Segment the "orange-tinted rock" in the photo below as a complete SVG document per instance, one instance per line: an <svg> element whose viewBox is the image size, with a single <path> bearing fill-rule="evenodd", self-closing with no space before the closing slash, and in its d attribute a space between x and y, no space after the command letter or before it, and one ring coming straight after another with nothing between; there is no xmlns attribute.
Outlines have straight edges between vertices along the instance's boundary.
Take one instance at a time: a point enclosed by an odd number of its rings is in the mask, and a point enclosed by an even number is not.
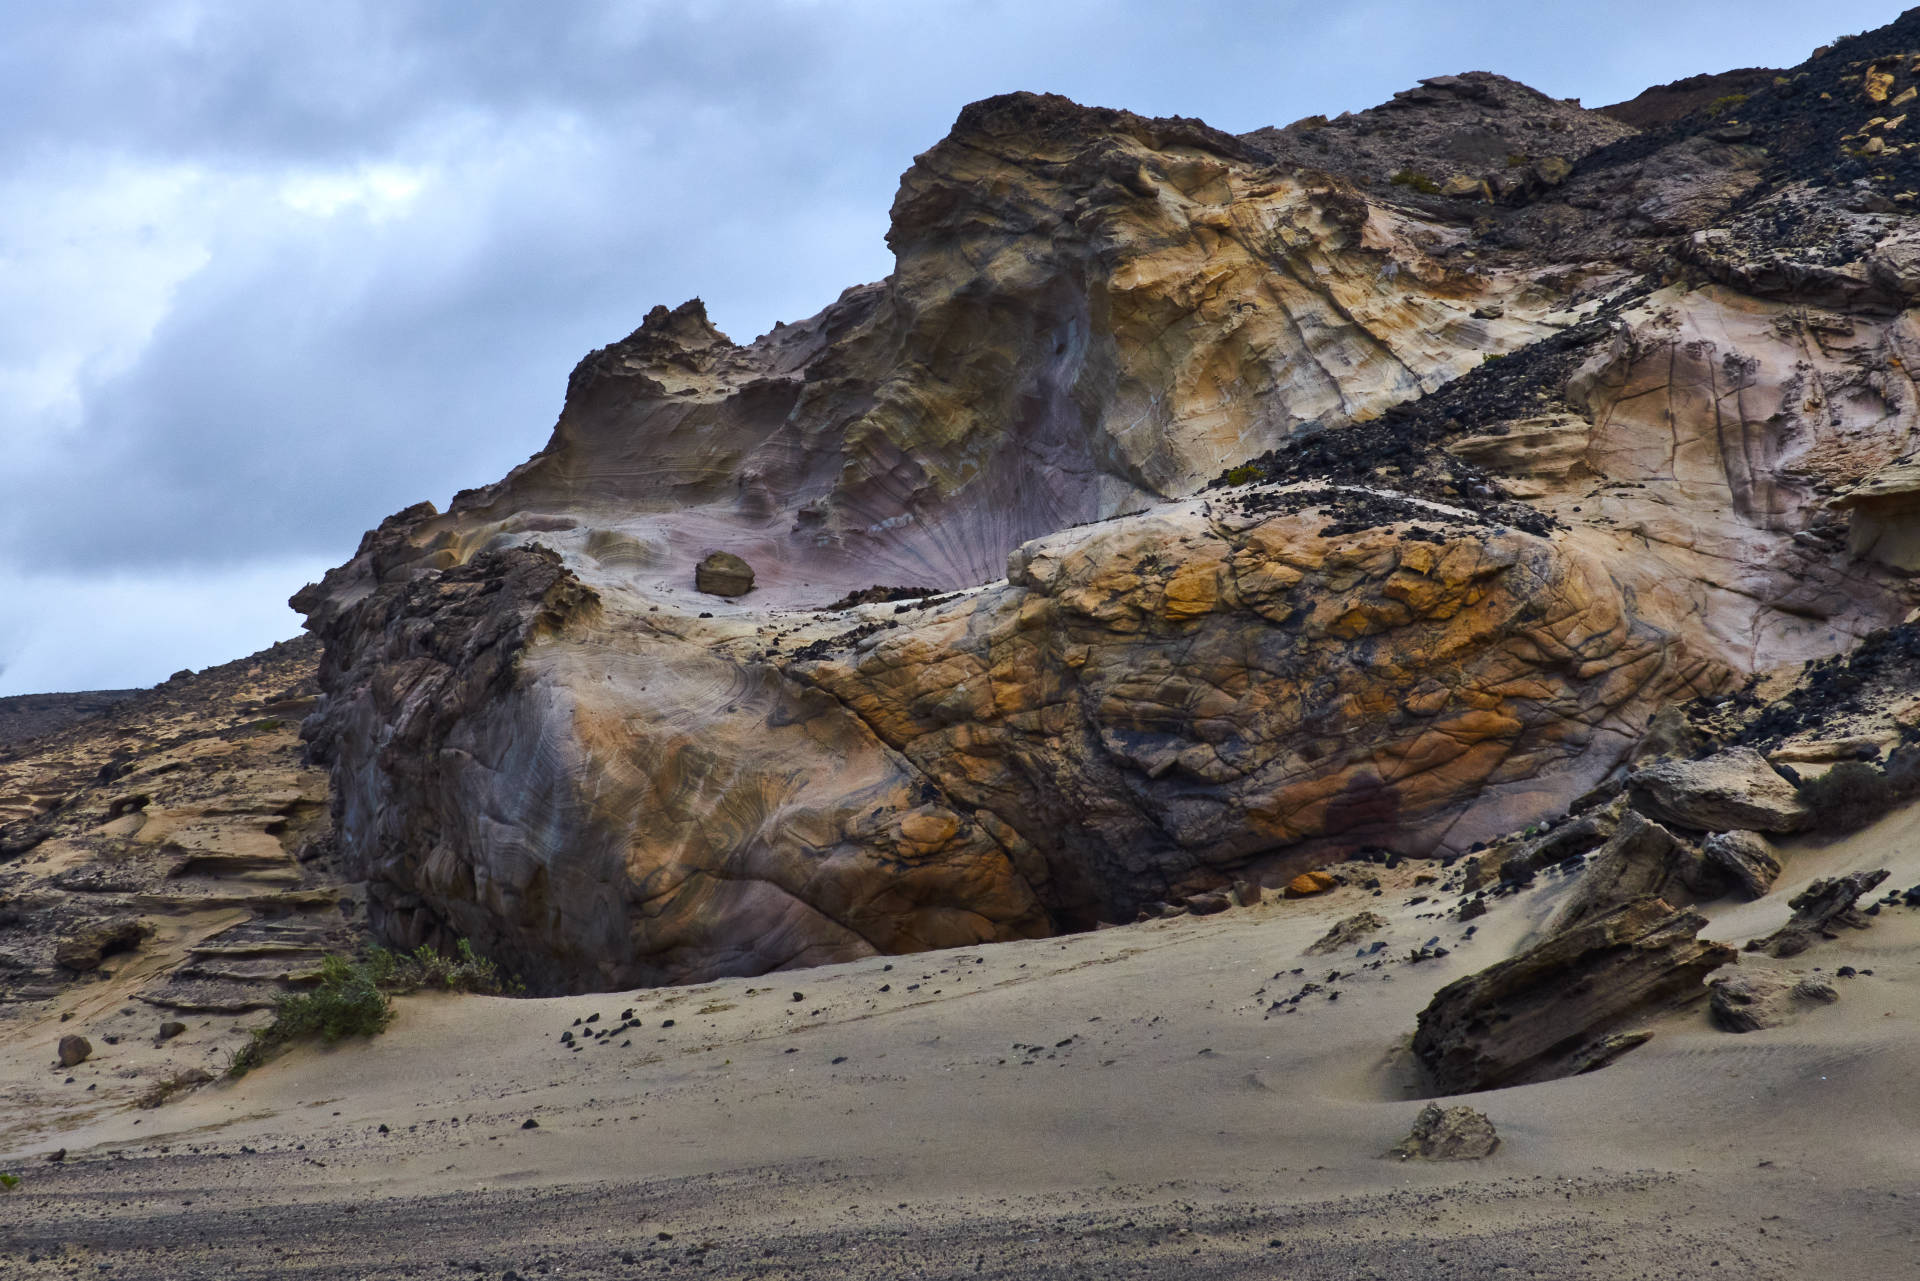
<svg viewBox="0 0 1920 1281"><path fill-rule="evenodd" d="M1326 892L1334 888L1338 883L1334 877L1327 873L1318 871L1308 871L1300 874L1288 882L1285 888L1287 895L1294 897L1306 897Z"/></svg>

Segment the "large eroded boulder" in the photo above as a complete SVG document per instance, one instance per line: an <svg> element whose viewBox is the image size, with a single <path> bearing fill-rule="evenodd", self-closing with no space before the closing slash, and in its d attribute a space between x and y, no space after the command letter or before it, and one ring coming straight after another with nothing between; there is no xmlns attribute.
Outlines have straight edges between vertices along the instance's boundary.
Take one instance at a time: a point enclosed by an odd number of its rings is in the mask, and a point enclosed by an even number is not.
<svg viewBox="0 0 1920 1281"><path fill-rule="evenodd" d="M1412 1048L1441 1094L1458 1094L1552 1079L1594 1069L1645 1040L1644 1033L1628 1030L1628 1024L1707 997L1706 975L1738 958L1733 948L1696 937L1706 920L1694 911L1677 911L1658 898L1641 898L1555 934L1514 957L1443 987L1419 1016Z"/></svg>
<svg viewBox="0 0 1920 1281"><path fill-rule="evenodd" d="M1457 849L1583 791L1616 765L1651 703L1718 681L1722 670L1633 618L1604 568L1569 556L1554 542L1463 513L1428 507L1416 539L1393 517L1328 524L1342 504L1323 495L1273 492L1260 502L1209 500L1067 532L1019 549L1011 580L901 615L876 605L853 627L827 616L788 640L731 620L659 616L614 580L588 586L545 548L487 551L460 568L383 583L342 610L309 595L327 645L328 704L310 731L333 765L343 851L366 874L379 927L405 946L464 935L541 986L630 986L1022 936L1134 916L1143 905L1267 871L1283 877L1369 845L1423 854ZM348 577L379 562L402 536L397 526L372 535Z"/></svg>
<svg viewBox="0 0 1920 1281"><path fill-rule="evenodd" d="M1737 746L1698 760L1662 760L1635 771L1629 783L1634 806L1656 820L1692 830L1710 832L1745 830L1777 834L1801 830L1811 819L1811 812L1796 790L1756 749Z"/></svg>

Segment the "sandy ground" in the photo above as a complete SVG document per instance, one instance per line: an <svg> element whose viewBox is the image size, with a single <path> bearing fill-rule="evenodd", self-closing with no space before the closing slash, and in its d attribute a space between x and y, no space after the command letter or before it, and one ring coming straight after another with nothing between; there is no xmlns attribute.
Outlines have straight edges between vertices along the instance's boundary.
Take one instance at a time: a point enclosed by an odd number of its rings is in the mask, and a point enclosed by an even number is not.
<svg viewBox="0 0 1920 1281"><path fill-rule="evenodd" d="M128 1034L70 1073L47 1067L62 1030L154 1016L101 1009L0 1045L0 1167L23 1177L0 1201L0 1277L620 1277L689 1272L715 1277L1805 1278L1920 1274L1920 910L1886 908L1873 926L1778 965L1797 970L1871 969L1789 1027L1736 1037L1710 1028L1703 1009L1665 1019L1651 1044L1592 1076L1474 1096L1505 1140L1489 1160L1429 1165L1380 1158L1409 1129L1422 1093L1405 1046L1416 1014L1439 985L1506 955L1550 910L1564 879L1498 902L1471 939L1407 884L1410 867L1381 899L1361 891L1075 936L662 990L538 1001L446 996L405 999L393 1030L373 1041L298 1050L239 1081L204 1087L153 1111L128 1106L128 1083L163 1054L184 1062L228 1028L201 1024L168 1048ZM1765 901L1714 907L1709 935L1738 942L1784 920L1786 899L1816 875L1888 865L1899 888L1920 881L1920 810L1836 843L1793 849L1779 890ZM1392 917L1386 964L1301 954L1329 923L1367 905ZM1453 955L1414 965L1403 958L1437 934ZM629 1023L576 1051L559 1039Z"/></svg>

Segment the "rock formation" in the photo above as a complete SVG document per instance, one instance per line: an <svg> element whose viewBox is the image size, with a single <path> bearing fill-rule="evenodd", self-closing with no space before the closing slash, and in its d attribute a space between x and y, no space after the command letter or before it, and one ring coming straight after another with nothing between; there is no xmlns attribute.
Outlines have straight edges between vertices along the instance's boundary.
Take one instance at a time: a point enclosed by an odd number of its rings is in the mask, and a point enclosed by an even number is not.
<svg viewBox="0 0 1920 1281"><path fill-rule="evenodd" d="M1836 938L1836 928L1866 929L1870 922L1855 908L1859 898L1888 879L1889 871L1881 870L1851 873L1841 877L1818 879L1788 902L1793 914L1788 923L1766 937L1748 942L1746 950L1783 958L1799 954L1822 938Z"/></svg>
<svg viewBox="0 0 1920 1281"><path fill-rule="evenodd" d="M67 1031L85 1060L105 1072L92 1099L130 1101L155 1084L154 1070L178 1079L221 1068L241 1038L231 1017L263 1010L312 981L322 954L356 949L367 938L359 891L344 881L334 860L325 774L304 765L297 727L316 699L317 643L300 639L221 667L107 700L93 714L27 741L0 746L0 1041L18 1035L23 1045L50 1027ZM169 1051L164 1064L125 1068L123 1046L157 1040ZM17 1099L23 1117L40 1105L35 1086Z"/></svg>
<svg viewBox="0 0 1920 1281"><path fill-rule="evenodd" d="M1499 1147L1500 1141L1493 1126L1485 1114L1464 1106L1443 1109L1435 1104L1429 1104L1419 1113L1409 1136L1384 1155L1401 1159L1442 1160L1470 1160L1488 1157Z"/></svg>
<svg viewBox="0 0 1920 1281"><path fill-rule="evenodd" d="M1902 218L1920 171L1887 113L1915 81L1916 16L1708 107L1659 109L1635 127L1484 73L1437 77L1372 111L1242 135L1022 93L977 102L903 176L892 214L893 274L745 345L717 331L698 300L649 312L638 330L581 361L548 445L497 484L397 514L295 603L326 646L322 703L304 731L331 776L339 843L382 935L405 946L463 936L546 990L672 982L1090 926L1262 877L1272 884L1365 849L1448 857L1613 785L1656 708L1692 695L1733 696L1752 673L1840 654L1911 608L1900 464L1915 447L1920 240ZM1786 778L1741 756L1739 780L1699 787L1692 762L1653 763L1634 776L1636 805L1680 834L1788 830L1806 817ZM1589 851L1612 835L1598 828L1528 859Z"/></svg>
<svg viewBox="0 0 1920 1281"><path fill-rule="evenodd" d="M1735 949L1696 938L1706 919L1691 911L1676 911L1658 898L1641 898L1553 935L1520 954L1442 988L1420 1015L1412 1047L1440 1094L1458 1094L1544 1080L1596 1069L1645 1041L1646 1035L1625 1026L1659 1012L1706 998L1705 976L1736 958Z"/></svg>

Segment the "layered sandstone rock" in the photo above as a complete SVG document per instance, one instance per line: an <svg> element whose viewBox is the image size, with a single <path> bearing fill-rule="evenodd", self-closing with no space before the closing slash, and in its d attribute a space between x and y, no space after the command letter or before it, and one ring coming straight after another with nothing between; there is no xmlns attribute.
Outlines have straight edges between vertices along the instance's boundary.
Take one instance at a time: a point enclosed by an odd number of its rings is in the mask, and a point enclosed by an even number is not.
<svg viewBox="0 0 1920 1281"><path fill-rule="evenodd" d="M1676 911L1658 898L1640 898L1547 938L1524 952L1441 989L1420 1016L1412 1047L1440 1094L1458 1094L1546 1080L1596 1069L1648 1038L1632 1024L1656 1014L1707 998L1706 975L1738 958L1734 948L1696 938L1706 919L1691 911Z"/></svg>
<svg viewBox="0 0 1920 1281"><path fill-rule="evenodd" d="M498 484L395 516L297 603L327 645L324 704L306 731L332 775L341 844L387 937L405 944L467 936L542 987L679 981L1089 925L1258 875L1272 882L1366 848L1442 856L1549 815L1623 770L1634 739L1665 700L1733 691L1749 673L1840 653L1911 608L1899 555L1868 556L1830 500L1913 448L1904 234L1850 208L1846 166L1780 172L1805 150L1766 107L1758 134L1692 118L1649 135L1490 76L1433 80L1378 113L1246 136L1020 93L975 104L904 176L892 216L893 275L743 346L715 330L698 301L650 312L638 331L581 361L549 445ZM719 552L752 566L750 596L704 594L695 567ZM1488 177L1493 135L1528 139ZM1396 148L1434 171L1395 183Z"/></svg>

